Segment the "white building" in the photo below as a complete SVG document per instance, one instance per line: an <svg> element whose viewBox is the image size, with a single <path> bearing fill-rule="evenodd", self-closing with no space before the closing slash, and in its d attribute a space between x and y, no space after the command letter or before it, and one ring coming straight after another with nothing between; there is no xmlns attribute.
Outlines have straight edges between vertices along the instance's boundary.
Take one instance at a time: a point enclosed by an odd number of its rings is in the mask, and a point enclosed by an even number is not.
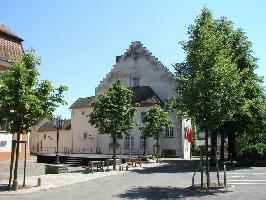
<svg viewBox="0 0 266 200"><path fill-rule="evenodd" d="M141 123L143 114L154 104L159 104L165 108L167 107L167 101L169 97L177 97L175 90L175 85L176 83L173 74L138 41L132 43L123 55L116 57L116 63L111 71L100 83L96 88L95 93L96 98L100 94L106 90L109 86L119 79L123 81L126 87L131 88L133 92L133 97L132 102L140 104L135 115L134 119L137 123ZM73 103L70 108L72 112L71 117L72 145L74 152L89 152L107 154L110 152L109 144L113 142L108 134L102 135L98 134L97 129L89 124L89 115L93 110L92 103L95 98L93 95L92 97L80 98ZM167 156L173 156L185 158L190 158L190 145L185 138L185 134L186 127L190 127L190 121L176 119L174 113L168 112L173 122L173 129L167 131L159 140L160 150L161 154ZM131 141L132 154L142 154L143 152L144 142L138 127L136 127L130 131ZM119 140L120 147L117 152L124 154L129 154L129 136ZM146 153L151 154L155 153L155 147L156 141L152 138L148 138L146 141Z"/></svg>

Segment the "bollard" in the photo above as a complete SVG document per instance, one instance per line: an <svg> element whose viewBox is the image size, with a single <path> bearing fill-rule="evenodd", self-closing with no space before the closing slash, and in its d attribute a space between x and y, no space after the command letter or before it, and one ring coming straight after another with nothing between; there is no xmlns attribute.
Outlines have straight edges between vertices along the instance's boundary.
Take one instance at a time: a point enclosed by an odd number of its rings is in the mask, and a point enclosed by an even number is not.
<svg viewBox="0 0 266 200"><path fill-rule="evenodd" d="M38 179L37 186L40 187L42 183L40 176Z"/></svg>
<svg viewBox="0 0 266 200"><path fill-rule="evenodd" d="M122 166L119 166L119 171L122 171Z"/></svg>
<svg viewBox="0 0 266 200"><path fill-rule="evenodd" d="M18 189L18 181L16 180L14 180L14 191L17 191Z"/></svg>
<svg viewBox="0 0 266 200"><path fill-rule="evenodd" d="M224 164L224 187L227 187L227 181L226 178L227 180L226 175L226 166Z"/></svg>
<svg viewBox="0 0 266 200"><path fill-rule="evenodd" d="M128 171L128 164L126 167L126 171Z"/></svg>

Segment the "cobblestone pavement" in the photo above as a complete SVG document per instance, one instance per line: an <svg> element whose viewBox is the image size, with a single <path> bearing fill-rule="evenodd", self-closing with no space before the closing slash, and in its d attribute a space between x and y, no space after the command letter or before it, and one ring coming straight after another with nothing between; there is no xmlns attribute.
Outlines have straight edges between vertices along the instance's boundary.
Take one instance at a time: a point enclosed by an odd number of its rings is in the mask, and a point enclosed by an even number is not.
<svg viewBox="0 0 266 200"><path fill-rule="evenodd" d="M49 190L37 192L29 194L11 195L4 195L0 196L0 199L10 199L8 200L19 199L21 200L26 199L47 199L52 200L56 199L60 200L67 199L73 199L77 200L82 199L140 199L218 199L227 200L232 199L236 200L239 199L243 200L254 199L256 200L265 199L266 193L265 189L266 183L266 168L237 168L229 169L228 174L228 182L234 186L231 190L209 191L197 191L189 189L188 186L191 185L191 177L195 167L195 161L186 161L178 160L171 162L167 165L141 170L136 169L130 172L121 174L116 176L110 176L64 187L57 188ZM212 175L212 181L216 180L214 172Z"/></svg>
<svg viewBox="0 0 266 200"><path fill-rule="evenodd" d="M37 157L35 156L29 156L31 157L27 160L26 175L29 176L37 176L41 175L45 173L45 168L44 163L37 163ZM5 180L7 180L9 177L10 161L8 160L4 160L6 161L0 161L0 181ZM18 175L19 177L23 177L23 174L24 160L20 160L19 163L18 171Z"/></svg>

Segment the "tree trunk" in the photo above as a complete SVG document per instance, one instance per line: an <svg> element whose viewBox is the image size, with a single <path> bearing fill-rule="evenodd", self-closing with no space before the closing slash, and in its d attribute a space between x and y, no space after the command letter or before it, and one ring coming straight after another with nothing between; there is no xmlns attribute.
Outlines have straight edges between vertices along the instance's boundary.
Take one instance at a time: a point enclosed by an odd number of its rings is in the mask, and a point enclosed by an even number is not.
<svg viewBox="0 0 266 200"><path fill-rule="evenodd" d="M220 155L220 162L224 162L224 150L225 136L223 129L221 132L221 140Z"/></svg>
<svg viewBox="0 0 266 200"><path fill-rule="evenodd" d="M14 140L12 140L12 147L11 154L10 169L9 184L9 189L13 188L12 187L12 178L13 172L14 158L15 151L16 147L16 142L15 144Z"/></svg>
<svg viewBox="0 0 266 200"><path fill-rule="evenodd" d="M143 156L147 155L146 154L146 137L145 136L143 137L144 141L144 147Z"/></svg>
<svg viewBox="0 0 266 200"><path fill-rule="evenodd" d="M156 162L158 163L159 161L159 141L158 143L159 138L156 138L156 150L157 158Z"/></svg>
<svg viewBox="0 0 266 200"><path fill-rule="evenodd" d="M116 170L116 144L117 146L116 142L116 138L113 138L113 170Z"/></svg>
<svg viewBox="0 0 266 200"><path fill-rule="evenodd" d="M17 138L16 153L16 158L15 162L14 175L13 186L15 182L16 180L17 182L18 174L18 169L19 155L20 141L20 135L22 134L18 133L17 134Z"/></svg>
<svg viewBox="0 0 266 200"><path fill-rule="evenodd" d="M232 134L232 160L236 160L237 158L236 143L236 134L234 131Z"/></svg>
<svg viewBox="0 0 266 200"><path fill-rule="evenodd" d="M228 133L228 160L231 160L231 162L233 158L232 154L233 148L233 142L232 133Z"/></svg>
<svg viewBox="0 0 266 200"><path fill-rule="evenodd" d="M215 166L216 164L216 157L217 141L217 130L213 130L211 133L211 149L210 164L211 166Z"/></svg>
<svg viewBox="0 0 266 200"><path fill-rule="evenodd" d="M208 130L206 127L205 132L205 148L206 162L205 164L206 166L207 186L208 189L210 187L210 183L209 168L209 160L208 145Z"/></svg>

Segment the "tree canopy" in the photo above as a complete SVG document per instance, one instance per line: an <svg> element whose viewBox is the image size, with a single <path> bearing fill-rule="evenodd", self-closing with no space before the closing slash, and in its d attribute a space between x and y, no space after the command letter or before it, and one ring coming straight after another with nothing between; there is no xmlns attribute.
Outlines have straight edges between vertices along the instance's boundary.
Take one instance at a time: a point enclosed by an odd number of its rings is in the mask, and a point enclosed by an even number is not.
<svg viewBox="0 0 266 200"><path fill-rule="evenodd" d="M233 41L228 39L227 35L220 31L217 31L220 25L213 18L211 11L206 8L205 7L199 17L195 20L195 24L190 26L188 30L189 40L181 43L183 48L187 55L185 61L181 63L175 64L175 77L177 82L176 86L176 90L179 95L179 97L175 103L175 107L181 116L186 116L195 119L196 124L203 128L208 130L217 128L227 120L230 119L238 108L242 97L243 96L242 91L239 87L240 83L240 74L236 64L232 60L234 55L233 46Z"/></svg>
<svg viewBox="0 0 266 200"><path fill-rule="evenodd" d="M163 110L159 105L155 105L145 112L143 119L143 126L140 127L140 130L142 134L145 138L152 137L155 139L159 139L161 135L165 133L166 129L171 128L172 124L172 122L170 118L169 117L168 113Z"/></svg>
<svg viewBox="0 0 266 200"><path fill-rule="evenodd" d="M132 95L133 95L131 90L126 88L123 84L122 81L118 80L110 87L106 91L99 95L93 104L93 112L89 114L90 118L89 123L95 126L98 130L100 134L111 134L112 138L116 138L121 139L123 136L128 134L128 130L133 128L133 123L130 121L133 117L136 110L137 109L132 106L131 101Z"/></svg>
<svg viewBox="0 0 266 200"><path fill-rule="evenodd" d="M44 117L51 116L55 109L61 104L67 104L63 99L63 92L67 90L67 87L62 85L57 88L53 87L50 81L46 80L40 81L38 79L39 74L37 67L41 63L39 58L37 58L33 50L30 50L26 52L21 61L13 61L10 68L0 74L0 118L7 118L8 122L8 128L11 133L17 133L24 134L29 132L32 126Z"/></svg>

